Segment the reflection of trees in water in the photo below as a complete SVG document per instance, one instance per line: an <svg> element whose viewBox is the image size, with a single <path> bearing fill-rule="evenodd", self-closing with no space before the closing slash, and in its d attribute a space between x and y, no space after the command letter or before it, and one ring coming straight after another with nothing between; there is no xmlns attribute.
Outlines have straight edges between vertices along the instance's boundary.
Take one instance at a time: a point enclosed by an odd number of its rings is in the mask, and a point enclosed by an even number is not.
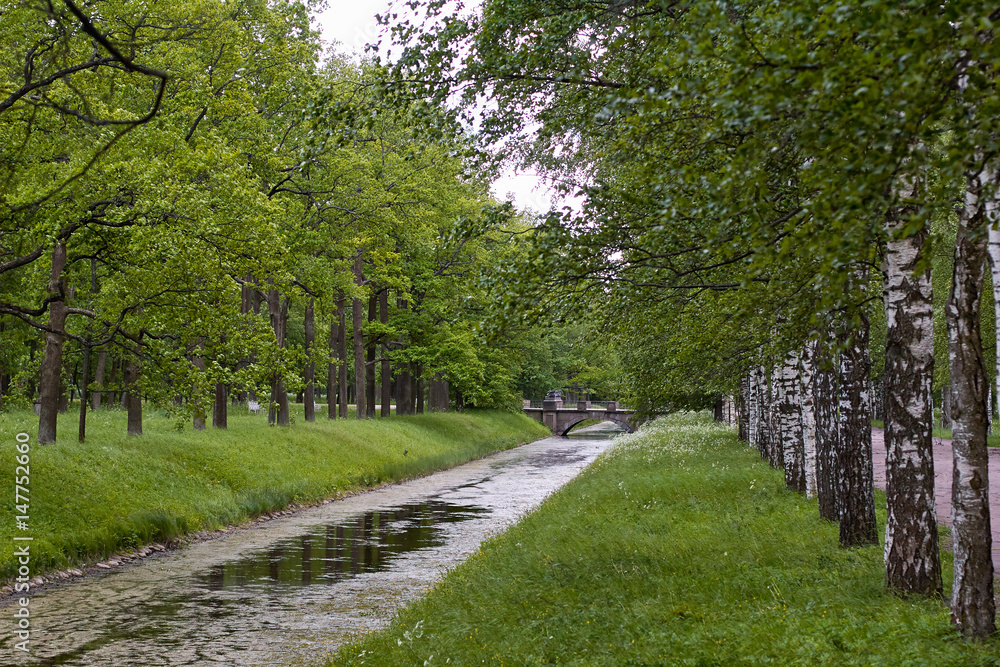
<svg viewBox="0 0 1000 667"><path fill-rule="evenodd" d="M361 515L346 523L329 525L319 530L271 545L264 556L259 554L214 567L206 575L208 588L212 590L241 586L252 581L270 580L274 582L307 585L321 581L335 583L350 576L386 569L396 555L422 548L437 546L443 543L441 524L466 520L490 511L484 508L458 506L440 501L431 500L386 510L377 510Z"/></svg>

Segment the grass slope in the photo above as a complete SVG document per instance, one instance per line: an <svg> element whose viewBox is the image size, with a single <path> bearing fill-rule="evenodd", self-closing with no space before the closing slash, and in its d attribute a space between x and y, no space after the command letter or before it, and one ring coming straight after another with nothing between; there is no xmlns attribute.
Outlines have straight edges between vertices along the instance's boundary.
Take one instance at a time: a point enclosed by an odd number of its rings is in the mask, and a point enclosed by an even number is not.
<svg viewBox="0 0 1000 667"><path fill-rule="evenodd" d="M932 434L933 438L938 438L948 440L952 440L952 430L938 427L934 427ZM987 446L992 447L1000 447L1000 434L988 435ZM883 420L872 420L872 426L882 429L885 428ZM936 416L935 423L940 423L940 420Z"/></svg>
<svg viewBox="0 0 1000 667"><path fill-rule="evenodd" d="M0 413L0 473L8 486L8 501L0 505L0 577L11 577L16 570L12 535L32 535L32 573L195 531L222 527L295 502L311 502L348 490L426 473L547 435L548 429L522 415L498 413L442 413L361 421L318 418L314 424L300 420L289 428L268 428L265 415L230 416L228 430L177 430L175 420L154 413L145 420L143 437L127 437L123 411L92 412L86 444L76 442L75 415L60 416L58 442L45 447L36 446L37 417L30 413ZM30 532L16 531L14 517L15 433L30 432Z"/></svg>
<svg viewBox="0 0 1000 667"><path fill-rule="evenodd" d="M782 475L737 441L731 431L693 416L676 416L653 423L638 434L622 437L611 451L515 527L488 542L470 560L454 569L428 596L402 611L388 628L343 648L331 664L410 665L476 664L673 665L1000 665L1000 643L974 644L962 640L950 627L948 610L940 600L904 599L885 593L881 548L841 550L835 525L818 518L815 502L785 490ZM950 554L944 554L946 572L951 570Z"/></svg>

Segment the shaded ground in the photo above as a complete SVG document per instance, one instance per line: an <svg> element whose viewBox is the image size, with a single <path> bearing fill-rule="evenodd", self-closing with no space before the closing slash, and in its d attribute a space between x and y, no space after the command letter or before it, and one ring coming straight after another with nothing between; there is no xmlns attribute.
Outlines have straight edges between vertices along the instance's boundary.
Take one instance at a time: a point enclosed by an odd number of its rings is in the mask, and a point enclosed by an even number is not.
<svg viewBox="0 0 1000 667"><path fill-rule="evenodd" d="M953 473L951 439L934 438L935 500L938 520L948 526L952 526L951 486ZM989 448L989 486L994 570L1000 573L1000 448ZM884 490L886 485L885 461L886 453L883 428L872 428L874 476L876 486Z"/></svg>

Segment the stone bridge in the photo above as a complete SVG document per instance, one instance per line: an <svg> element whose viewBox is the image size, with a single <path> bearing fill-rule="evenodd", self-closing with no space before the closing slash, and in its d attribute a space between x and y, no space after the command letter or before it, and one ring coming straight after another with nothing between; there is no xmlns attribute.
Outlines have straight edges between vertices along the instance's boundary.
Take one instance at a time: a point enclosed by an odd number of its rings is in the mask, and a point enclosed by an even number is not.
<svg viewBox="0 0 1000 667"><path fill-rule="evenodd" d="M559 391L550 391L546 396L541 408L530 407L530 401L525 401L524 411L526 415L548 426L556 435L565 436L574 426L583 421L593 419L612 422L632 433L638 428L639 424L635 417L634 411L620 409L617 402L608 402L604 409L597 406L592 408L590 401L578 401L575 408L563 408L563 400Z"/></svg>

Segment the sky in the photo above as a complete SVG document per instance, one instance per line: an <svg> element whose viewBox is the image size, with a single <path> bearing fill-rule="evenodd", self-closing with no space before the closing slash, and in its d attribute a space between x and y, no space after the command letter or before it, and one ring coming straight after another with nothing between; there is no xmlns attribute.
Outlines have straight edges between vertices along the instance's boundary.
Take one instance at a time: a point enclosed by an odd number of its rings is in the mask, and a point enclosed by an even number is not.
<svg viewBox="0 0 1000 667"><path fill-rule="evenodd" d="M341 45L338 50L359 55L363 53L365 44L378 41L378 29L374 18L376 14L384 14L390 6L390 0L328 0L328 8L318 16L324 41L337 41ZM542 181L535 172L516 173L510 170L493 183L493 195L502 200L511 197L519 208L544 212L549 209L552 200Z"/></svg>

